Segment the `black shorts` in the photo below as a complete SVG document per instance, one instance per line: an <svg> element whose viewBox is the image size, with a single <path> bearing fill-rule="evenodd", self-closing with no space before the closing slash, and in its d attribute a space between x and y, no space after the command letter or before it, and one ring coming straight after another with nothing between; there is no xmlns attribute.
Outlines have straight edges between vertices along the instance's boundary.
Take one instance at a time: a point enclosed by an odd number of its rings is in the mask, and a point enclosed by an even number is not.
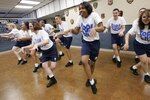
<svg viewBox="0 0 150 100"><path fill-rule="evenodd" d="M72 37L63 37L63 36L59 38L63 44L63 46L67 48L67 49L71 49L70 48L72 41Z"/></svg>
<svg viewBox="0 0 150 100"><path fill-rule="evenodd" d="M89 55L89 59L95 62L96 61L99 54L100 45L100 41L99 40L91 41L93 42L88 42L84 40L82 40L82 46L81 53L82 57L84 55Z"/></svg>
<svg viewBox="0 0 150 100"><path fill-rule="evenodd" d="M31 40L27 40L23 41L17 41L14 46L21 48L22 47L27 46L31 44Z"/></svg>
<svg viewBox="0 0 150 100"><path fill-rule="evenodd" d="M56 62L58 59L58 54L55 43L52 47L47 50L42 50L42 63L49 61L51 61Z"/></svg>
<svg viewBox="0 0 150 100"><path fill-rule="evenodd" d="M133 44L134 50L137 55L141 55L146 54L149 58L150 56L150 44L142 44L135 40L134 39Z"/></svg>
<svg viewBox="0 0 150 100"><path fill-rule="evenodd" d="M123 41L124 37L123 36L121 37L117 34L111 34L111 40L112 44L116 44L121 47L123 46Z"/></svg>

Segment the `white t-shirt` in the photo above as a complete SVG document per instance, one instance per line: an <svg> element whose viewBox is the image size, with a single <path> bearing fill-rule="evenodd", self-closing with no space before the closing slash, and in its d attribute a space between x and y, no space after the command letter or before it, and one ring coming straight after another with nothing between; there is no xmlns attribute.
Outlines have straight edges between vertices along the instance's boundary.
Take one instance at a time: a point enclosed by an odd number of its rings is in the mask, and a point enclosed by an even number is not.
<svg viewBox="0 0 150 100"><path fill-rule="evenodd" d="M15 28L13 29L12 29L10 33L12 33L13 34L11 38L20 38L21 37L20 34L19 30Z"/></svg>
<svg viewBox="0 0 150 100"><path fill-rule="evenodd" d="M35 32L33 32L30 30L28 30L29 35L32 37L34 33Z"/></svg>
<svg viewBox="0 0 150 100"><path fill-rule="evenodd" d="M123 21L123 22L126 26L126 22L125 18L120 16L120 17Z"/></svg>
<svg viewBox="0 0 150 100"><path fill-rule="evenodd" d="M138 24L138 22L139 18L138 18L134 20L132 24L133 27L135 25Z"/></svg>
<svg viewBox="0 0 150 100"><path fill-rule="evenodd" d="M63 32L69 29L69 27L67 23L63 21L62 22L62 23L58 25L60 32ZM72 33L69 32L68 34L62 36L67 37L72 37Z"/></svg>
<svg viewBox="0 0 150 100"><path fill-rule="evenodd" d="M115 21L113 16L112 18L109 19L107 23L107 28L110 28L111 34L118 34L121 30L123 25L127 24L126 23L125 19L121 17L118 17L117 21L116 19Z"/></svg>
<svg viewBox="0 0 150 100"><path fill-rule="evenodd" d="M85 41L90 41L99 40L99 34L100 33L96 32L96 36L95 37L91 37L90 34L90 30L95 27L101 22L102 22L102 20L98 14L99 13L93 12L86 18L84 18L81 16L78 17L76 24L77 27L81 27L80 28L82 32L83 38Z"/></svg>
<svg viewBox="0 0 150 100"><path fill-rule="evenodd" d="M39 43L45 40L49 40L49 43L45 45L40 47L42 50L47 50L53 46L53 42L49 39L49 36L47 32L43 30L39 30L36 35L36 33L33 33L32 40L32 45Z"/></svg>
<svg viewBox="0 0 150 100"><path fill-rule="evenodd" d="M132 35L136 35L135 39L140 43L145 44L150 44L150 29L148 29L148 26L144 26L146 27L142 30L141 31L138 25L139 24L136 24L133 26L132 27L128 32L129 33Z"/></svg>
<svg viewBox="0 0 150 100"><path fill-rule="evenodd" d="M20 38L29 37L31 36L29 31L25 31L21 30L19 31L20 37Z"/></svg>
<svg viewBox="0 0 150 100"><path fill-rule="evenodd" d="M46 24L44 25L46 26L41 28L46 31L49 35L53 35L55 33L51 31L53 30L51 29L55 28L50 24Z"/></svg>

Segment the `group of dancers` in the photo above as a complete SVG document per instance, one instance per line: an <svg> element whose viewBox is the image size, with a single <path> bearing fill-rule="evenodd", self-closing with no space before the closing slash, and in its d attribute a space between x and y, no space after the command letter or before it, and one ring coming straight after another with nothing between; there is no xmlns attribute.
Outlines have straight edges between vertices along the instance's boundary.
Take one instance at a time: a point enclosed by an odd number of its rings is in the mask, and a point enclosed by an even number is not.
<svg viewBox="0 0 150 100"><path fill-rule="evenodd" d="M96 86L97 82L93 75L95 68L95 64L97 60L99 54L100 44L100 39L99 34L108 33L110 30L112 46L114 54L112 60L119 69L122 62L120 56L120 49L122 48L126 51L129 47L129 35L135 35L135 39L133 43L134 50L137 56L136 59L139 59L137 64L130 67L131 72L135 75L139 75L137 68L141 66L144 72L144 78L145 82L150 83L150 75L148 71L148 66L150 66L150 10L145 8L140 9L139 16L134 22L131 29L126 33L125 38L125 43L123 43L126 22L124 17L119 16L119 9L116 8L112 10L113 16L108 21L106 26L104 26L102 20L98 14L98 13L94 12L90 3L86 2L82 2L79 6L79 15L76 22L76 27L70 29L69 26L66 22L61 20L61 15L55 15L55 21L59 28L60 32L56 33L53 31L55 30L53 26L49 24L46 24L45 20L26 22L22 22L21 30L17 29L15 24L11 23L7 24L9 30L12 30L8 33L4 34L0 34L0 38L1 37L13 38L11 40L16 42L12 49L18 60L17 64L23 65L27 63L27 56L30 54L34 60L35 63L33 72L37 72L41 66L46 72L48 81L47 87L50 87L58 82L53 73L53 72L56 67L57 61L61 59L62 56L67 55L68 61L65 66L68 67L73 66L73 62L71 53L70 48L72 41L72 34L77 34L82 33L82 41L81 56L81 60L80 64L82 64L88 80L84 83L87 87L91 87L93 94L97 94L97 90ZM61 46L65 47L65 53L62 53ZM20 53L24 53L21 57ZM40 61L37 60L40 58Z"/></svg>

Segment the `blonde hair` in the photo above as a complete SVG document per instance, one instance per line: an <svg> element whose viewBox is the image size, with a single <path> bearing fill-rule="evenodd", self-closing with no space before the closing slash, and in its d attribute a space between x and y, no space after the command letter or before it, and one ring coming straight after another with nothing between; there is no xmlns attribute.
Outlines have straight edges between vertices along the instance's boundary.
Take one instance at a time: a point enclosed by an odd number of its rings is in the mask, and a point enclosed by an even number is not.
<svg viewBox="0 0 150 100"><path fill-rule="evenodd" d="M15 24L13 23L8 23L7 26L9 26L13 28L17 28Z"/></svg>

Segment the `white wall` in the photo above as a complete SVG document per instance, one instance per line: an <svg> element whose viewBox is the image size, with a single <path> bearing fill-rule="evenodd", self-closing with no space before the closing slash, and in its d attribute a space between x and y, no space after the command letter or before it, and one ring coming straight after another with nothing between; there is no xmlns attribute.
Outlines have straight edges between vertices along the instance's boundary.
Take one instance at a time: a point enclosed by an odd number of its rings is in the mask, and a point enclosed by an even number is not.
<svg viewBox="0 0 150 100"><path fill-rule="evenodd" d="M128 1L124 0L113 0L113 5L109 6L107 1L109 0L98 0L96 1L95 2L98 2L98 7L99 8L95 9L93 7L94 11L98 12L99 15L101 15L101 13L105 13L105 19L103 19L104 26L105 25L107 21L111 16L112 18L112 10L115 8L120 8L118 9L123 10L124 15L123 15L125 18L127 22L127 24L131 24L135 18L136 19L138 17L138 13L139 9L143 7L148 8L150 9L150 0L133 0L135 1L130 4L126 2ZM78 7L75 7L70 9L69 10L69 16L66 16L66 20L69 24L70 23L70 19L72 19L76 20L76 19L78 15ZM77 12L74 11L75 8L77 9ZM91 3L93 6L94 1L93 3L92 1ZM74 26L70 24L72 28Z"/></svg>

